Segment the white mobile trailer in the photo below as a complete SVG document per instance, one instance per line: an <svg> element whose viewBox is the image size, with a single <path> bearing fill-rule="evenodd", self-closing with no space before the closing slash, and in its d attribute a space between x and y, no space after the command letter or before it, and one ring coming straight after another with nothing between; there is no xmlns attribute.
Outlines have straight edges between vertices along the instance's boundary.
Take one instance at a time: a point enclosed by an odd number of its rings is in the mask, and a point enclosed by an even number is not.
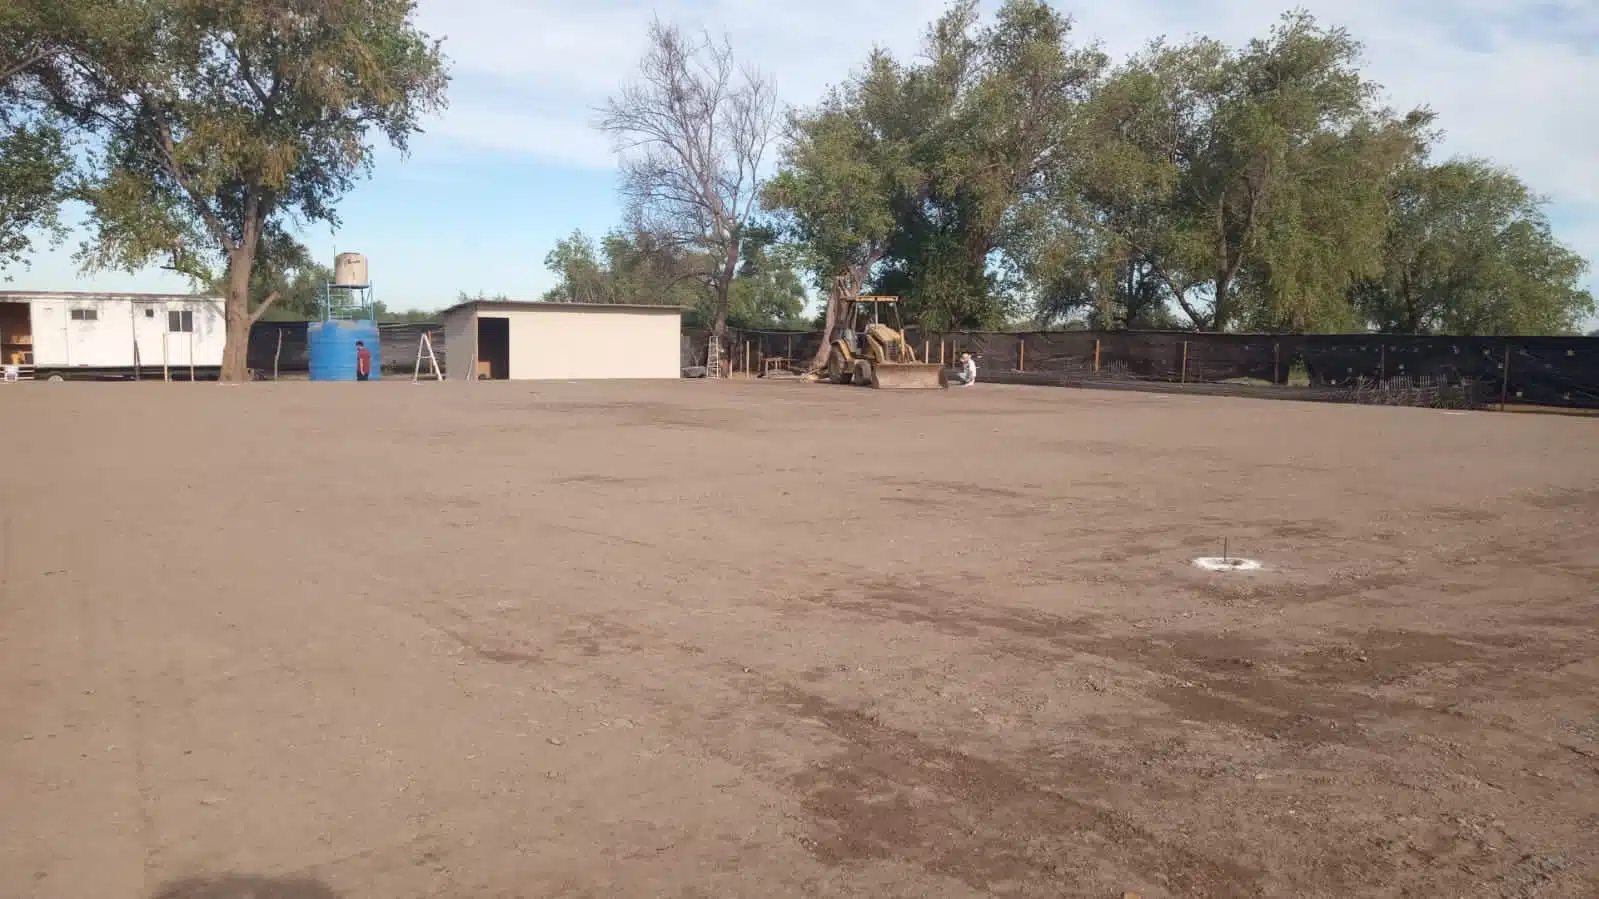
<svg viewBox="0 0 1599 899"><path fill-rule="evenodd" d="M219 373L225 341L224 301L218 297L196 295L53 292L0 292L0 364L17 366L23 378L214 378Z"/></svg>

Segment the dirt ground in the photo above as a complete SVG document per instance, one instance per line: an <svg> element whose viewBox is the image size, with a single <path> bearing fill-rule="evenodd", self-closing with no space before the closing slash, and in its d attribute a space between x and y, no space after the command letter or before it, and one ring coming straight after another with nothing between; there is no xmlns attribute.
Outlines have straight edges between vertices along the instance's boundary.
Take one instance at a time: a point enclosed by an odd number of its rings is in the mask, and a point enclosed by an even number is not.
<svg viewBox="0 0 1599 899"><path fill-rule="evenodd" d="M1599 889L1599 421L1016 387L897 393L794 384L682 382L646 384L26 384L0 389L5 453L0 465L0 892L7 896L322 899L330 897L1121 897L1592 897ZM1266 565L1257 573L1206 574L1189 563L1223 544Z"/></svg>

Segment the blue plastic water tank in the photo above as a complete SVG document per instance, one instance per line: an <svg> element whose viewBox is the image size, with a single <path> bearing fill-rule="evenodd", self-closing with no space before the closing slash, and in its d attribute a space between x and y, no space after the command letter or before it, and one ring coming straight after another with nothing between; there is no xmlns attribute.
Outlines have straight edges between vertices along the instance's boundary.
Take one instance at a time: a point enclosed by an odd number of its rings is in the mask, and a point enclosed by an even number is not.
<svg viewBox="0 0 1599 899"><path fill-rule="evenodd" d="M374 321L330 321L309 323L307 329L310 379L314 381L356 381L357 341L362 341L371 353L371 380L379 380L381 367L379 333Z"/></svg>

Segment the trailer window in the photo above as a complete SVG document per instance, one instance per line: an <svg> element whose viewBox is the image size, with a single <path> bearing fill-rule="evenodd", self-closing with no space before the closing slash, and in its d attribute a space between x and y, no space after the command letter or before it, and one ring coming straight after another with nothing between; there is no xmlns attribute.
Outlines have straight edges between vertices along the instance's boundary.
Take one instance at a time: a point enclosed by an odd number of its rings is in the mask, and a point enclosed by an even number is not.
<svg viewBox="0 0 1599 899"><path fill-rule="evenodd" d="M179 311L175 310L168 313L168 331L175 333L188 333L193 331L193 312L187 310Z"/></svg>
<svg viewBox="0 0 1599 899"><path fill-rule="evenodd" d="M76 321L97 321L98 317L98 310L90 308L78 308L70 310L70 319Z"/></svg>
<svg viewBox="0 0 1599 899"><path fill-rule="evenodd" d="M147 307L144 310L145 317L150 318L155 318L155 309Z"/></svg>

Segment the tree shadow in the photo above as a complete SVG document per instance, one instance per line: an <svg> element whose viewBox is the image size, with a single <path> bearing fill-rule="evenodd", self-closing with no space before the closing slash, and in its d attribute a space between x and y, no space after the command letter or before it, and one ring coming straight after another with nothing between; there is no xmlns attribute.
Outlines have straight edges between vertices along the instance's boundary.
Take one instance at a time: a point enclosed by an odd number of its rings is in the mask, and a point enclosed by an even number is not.
<svg viewBox="0 0 1599 899"><path fill-rule="evenodd" d="M164 885L151 899L338 899L338 894L321 882L310 878L277 878L240 875L226 875L217 877L187 878Z"/></svg>

